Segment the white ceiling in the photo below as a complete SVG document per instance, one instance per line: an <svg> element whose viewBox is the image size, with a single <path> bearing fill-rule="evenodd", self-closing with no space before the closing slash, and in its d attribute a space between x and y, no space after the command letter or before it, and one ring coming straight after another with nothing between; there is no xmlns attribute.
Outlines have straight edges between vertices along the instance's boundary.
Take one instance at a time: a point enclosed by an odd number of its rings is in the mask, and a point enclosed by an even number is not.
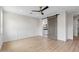
<svg viewBox="0 0 79 59"><path fill-rule="evenodd" d="M66 11L70 13L73 13L75 15L79 15L79 6L49 6L49 8L48 9L44 11L44 15L41 15L41 14L37 12L33 12L30 10L39 10L39 6L3 6L2 9L3 7L4 11L6 11L18 14L29 16L37 18L45 18L45 17L54 15L60 13L62 11ZM32 13L31 15L31 11Z"/></svg>

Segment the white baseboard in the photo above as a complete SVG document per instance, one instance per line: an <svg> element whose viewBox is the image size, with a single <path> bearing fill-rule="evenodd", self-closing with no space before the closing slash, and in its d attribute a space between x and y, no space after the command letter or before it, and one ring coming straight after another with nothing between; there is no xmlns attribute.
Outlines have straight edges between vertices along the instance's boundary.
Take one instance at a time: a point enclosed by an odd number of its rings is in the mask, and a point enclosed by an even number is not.
<svg viewBox="0 0 79 59"><path fill-rule="evenodd" d="M19 40L32 37L40 36L42 35L38 35L34 36L24 37L20 38L10 39L7 40L6 38L3 42L7 42L17 40Z"/></svg>

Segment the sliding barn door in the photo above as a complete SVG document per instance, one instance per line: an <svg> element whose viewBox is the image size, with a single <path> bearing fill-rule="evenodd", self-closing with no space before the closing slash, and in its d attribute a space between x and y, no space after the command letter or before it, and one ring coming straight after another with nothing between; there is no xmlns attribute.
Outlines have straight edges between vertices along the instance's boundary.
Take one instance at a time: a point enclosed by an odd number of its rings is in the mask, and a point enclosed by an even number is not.
<svg viewBox="0 0 79 59"><path fill-rule="evenodd" d="M50 16L52 17L48 17L48 38L51 39L57 39L57 16Z"/></svg>

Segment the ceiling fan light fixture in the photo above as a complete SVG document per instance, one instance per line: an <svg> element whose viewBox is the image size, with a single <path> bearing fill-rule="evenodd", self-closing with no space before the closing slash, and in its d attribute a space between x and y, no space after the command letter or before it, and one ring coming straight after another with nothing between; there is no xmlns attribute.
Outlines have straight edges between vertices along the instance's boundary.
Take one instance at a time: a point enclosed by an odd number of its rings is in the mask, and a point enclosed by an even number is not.
<svg viewBox="0 0 79 59"><path fill-rule="evenodd" d="M32 12L39 12L43 15L44 15L43 11L49 8L47 7L49 6L47 6L43 8L41 7L43 6L40 6L40 10L32 10Z"/></svg>

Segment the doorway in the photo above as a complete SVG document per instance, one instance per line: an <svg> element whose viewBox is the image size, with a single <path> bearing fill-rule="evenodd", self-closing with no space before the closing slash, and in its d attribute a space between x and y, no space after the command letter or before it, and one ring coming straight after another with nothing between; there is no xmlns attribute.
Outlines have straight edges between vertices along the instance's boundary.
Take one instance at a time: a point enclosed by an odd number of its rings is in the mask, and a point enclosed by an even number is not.
<svg viewBox="0 0 79 59"><path fill-rule="evenodd" d="M57 15L49 17L48 18L48 38L51 39L57 39Z"/></svg>

